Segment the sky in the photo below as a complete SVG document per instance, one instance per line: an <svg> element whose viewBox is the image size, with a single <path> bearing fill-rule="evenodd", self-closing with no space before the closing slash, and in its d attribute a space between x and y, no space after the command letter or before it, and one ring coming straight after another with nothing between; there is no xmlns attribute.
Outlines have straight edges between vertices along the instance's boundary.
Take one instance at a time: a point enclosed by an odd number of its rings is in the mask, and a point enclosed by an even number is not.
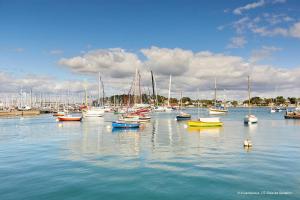
<svg viewBox="0 0 300 200"><path fill-rule="evenodd" d="M54 93L69 90L81 92L86 84L92 94L96 92L98 71L102 74L107 94L111 94L128 92L136 67L140 70L142 77L142 85L145 91L150 87L150 69L154 72L159 92L163 95L167 94L168 77L172 74L172 90L175 97L181 91L188 95L196 95L198 87L203 97L211 97L216 76L220 95L225 95L229 98L244 98L247 86L247 76L251 75L253 95L268 96L280 95L289 96L300 96L300 62L299 58L300 46L300 2L296 0L229 0L225 1L169 0L160 1L156 0L112 0L108 1L96 0L48 0L0 0L0 92L18 92L20 89Z"/></svg>

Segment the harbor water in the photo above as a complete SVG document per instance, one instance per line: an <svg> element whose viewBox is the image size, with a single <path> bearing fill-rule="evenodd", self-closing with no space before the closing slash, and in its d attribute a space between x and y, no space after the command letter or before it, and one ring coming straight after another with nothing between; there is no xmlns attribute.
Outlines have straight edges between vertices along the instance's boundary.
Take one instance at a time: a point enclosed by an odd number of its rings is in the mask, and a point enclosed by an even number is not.
<svg viewBox="0 0 300 200"><path fill-rule="evenodd" d="M52 115L43 115L31 117L0 118L0 200L56 200L99 199L103 200L136 199L211 199L300 199L300 120L285 120L282 113L275 113L271 114L267 108L254 109L253 113L258 117L259 123L247 126L243 124L243 117L248 113L247 109L236 108L229 110L228 114L221 117L225 125L220 128L188 128L185 121L179 122L175 120L176 112L170 113L152 113L152 120L139 129L127 130L111 130L111 121L117 119L117 115L109 113L102 118L90 119L79 122L56 122ZM242 142L246 139L251 139L253 146L249 149L245 149ZM197 117L197 109L187 110L193 117ZM200 116L207 116L207 110L201 109Z"/></svg>

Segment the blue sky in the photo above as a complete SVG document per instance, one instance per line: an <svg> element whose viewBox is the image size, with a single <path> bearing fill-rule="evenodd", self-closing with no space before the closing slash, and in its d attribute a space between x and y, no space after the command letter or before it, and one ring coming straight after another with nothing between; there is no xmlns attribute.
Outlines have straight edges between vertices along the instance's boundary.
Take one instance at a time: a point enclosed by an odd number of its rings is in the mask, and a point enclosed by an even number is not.
<svg viewBox="0 0 300 200"><path fill-rule="evenodd" d="M295 24L300 21L300 2L296 0L264 0L242 1L231 0L227 1L199 1L195 0L179 1L170 0L160 1L126 0L112 1L100 1L92 0L88 1L44 0L0 0L0 70L17 75L30 74L50 75L62 79L82 79L82 74L58 64L61 59L82 56L90 51L101 49L120 48L137 55L141 61L146 59L144 54L139 50L148 48L152 46L170 49L178 48L195 52L209 51L215 54L222 54L230 56L238 56L247 61L257 54L262 55L255 63L270 65L276 68L293 69L299 67L300 37L297 27L292 29ZM243 24L235 25L239 20L246 19ZM230 44L237 37L236 44Z"/></svg>

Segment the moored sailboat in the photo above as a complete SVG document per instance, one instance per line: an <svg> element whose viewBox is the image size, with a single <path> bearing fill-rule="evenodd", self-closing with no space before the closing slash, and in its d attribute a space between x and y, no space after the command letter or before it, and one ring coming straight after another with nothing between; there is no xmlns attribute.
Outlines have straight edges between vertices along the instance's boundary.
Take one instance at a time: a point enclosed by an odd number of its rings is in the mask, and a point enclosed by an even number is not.
<svg viewBox="0 0 300 200"><path fill-rule="evenodd" d="M199 115L200 111L199 113L199 98L198 100L197 106L198 112L198 116L197 120L192 120L188 121L187 125L190 127L219 127L223 126L223 122L221 122L220 118L216 117L200 118Z"/></svg>
<svg viewBox="0 0 300 200"><path fill-rule="evenodd" d="M180 107L179 110L180 108L180 113L176 116L176 120L178 121L187 120L191 119L191 115L188 113L183 112L182 109L182 91L181 93L180 103Z"/></svg>
<svg viewBox="0 0 300 200"><path fill-rule="evenodd" d="M103 81L102 83L100 72L98 75L98 107L92 107L88 106L88 100L87 89L85 86L85 96L86 100L85 105L87 106L83 109L82 110L82 115L84 118L97 117L101 117L103 116L105 111L104 102L104 90ZM103 98L102 101L102 107L100 107L101 101L101 85L102 87Z"/></svg>
<svg viewBox="0 0 300 200"><path fill-rule="evenodd" d="M220 106L222 105L218 106L217 103L217 82L215 77L215 87L214 102L214 106L210 108L209 109L209 114L214 115L226 114L228 113L228 109L225 108L225 106Z"/></svg>
<svg viewBox="0 0 300 200"><path fill-rule="evenodd" d="M250 76L248 76L248 109L249 107L248 112L248 116L247 114L244 118L244 123L246 124L250 124L257 123L258 121L257 117L255 115L251 114L251 99L250 92L251 94L250 80Z"/></svg>

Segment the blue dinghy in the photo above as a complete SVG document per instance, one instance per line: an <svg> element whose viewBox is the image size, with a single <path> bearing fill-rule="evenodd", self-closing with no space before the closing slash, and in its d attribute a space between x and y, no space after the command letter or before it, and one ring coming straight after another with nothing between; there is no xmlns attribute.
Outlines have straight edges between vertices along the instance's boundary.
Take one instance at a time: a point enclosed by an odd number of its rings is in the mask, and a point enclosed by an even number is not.
<svg viewBox="0 0 300 200"><path fill-rule="evenodd" d="M113 122L112 123L112 127L115 128L139 128L140 126L140 124L138 123L128 123L115 121Z"/></svg>

